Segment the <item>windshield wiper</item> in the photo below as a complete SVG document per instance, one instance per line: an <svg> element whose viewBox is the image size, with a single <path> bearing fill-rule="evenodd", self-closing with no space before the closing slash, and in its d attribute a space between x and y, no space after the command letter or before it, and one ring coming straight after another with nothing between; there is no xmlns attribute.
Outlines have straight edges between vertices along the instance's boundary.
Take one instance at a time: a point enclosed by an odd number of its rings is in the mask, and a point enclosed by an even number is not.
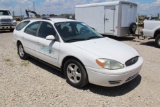
<svg viewBox="0 0 160 107"><path fill-rule="evenodd" d="M104 37L96 36L93 36L89 37L85 40L88 40L96 38L102 38Z"/></svg>
<svg viewBox="0 0 160 107"><path fill-rule="evenodd" d="M81 39L83 38L79 39L75 39L65 40L65 42L73 42L87 40L85 39Z"/></svg>

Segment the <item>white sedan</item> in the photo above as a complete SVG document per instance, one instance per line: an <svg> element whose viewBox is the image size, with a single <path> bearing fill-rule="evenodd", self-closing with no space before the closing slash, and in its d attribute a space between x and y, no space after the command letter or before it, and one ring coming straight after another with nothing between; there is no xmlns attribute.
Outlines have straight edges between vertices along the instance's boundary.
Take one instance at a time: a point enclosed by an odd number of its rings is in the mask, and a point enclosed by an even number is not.
<svg viewBox="0 0 160 107"><path fill-rule="evenodd" d="M14 41L17 47L19 55L21 59L26 59L30 56L33 56L58 68L63 71L69 84L75 87L79 88L84 86L88 83L90 83L103 86L110 87L121 85L134 79L139 73L141 69L143 61L142 57L140 57L137 51L131 47L127 45L111 39L104 37L88 26L84 23L73 20L57 18L50 18L46 19L29 19L25 20L18 24L14 32Z"/></svg>

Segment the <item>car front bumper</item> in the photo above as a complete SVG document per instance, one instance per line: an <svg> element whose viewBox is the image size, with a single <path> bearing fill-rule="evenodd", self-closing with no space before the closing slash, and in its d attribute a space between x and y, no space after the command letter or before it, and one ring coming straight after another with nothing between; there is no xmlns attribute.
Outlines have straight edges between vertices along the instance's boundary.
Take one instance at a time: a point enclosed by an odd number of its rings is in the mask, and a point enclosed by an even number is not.
<svg viewBox="0 0 160 107"><path fill-rule="evenodd" d="M118 86L128 82L134 79L139 73L141 69L143 62L143 60L140 56L139 59L137 63L131 66L127 67L123 68L125 69L113 70L101 69L97 69L90 67L86 67L87 72L88 74L88 78L90 83L102 86L111 87ZM105 72L107 73L104 73Z"/></svg>
<svg viewBox="0 0 160 107"><path fill-rule="evenodd" d="M0 30L6 30L15 29L15 26L11 25L6 25L4 26L0 26Z"/></svg>

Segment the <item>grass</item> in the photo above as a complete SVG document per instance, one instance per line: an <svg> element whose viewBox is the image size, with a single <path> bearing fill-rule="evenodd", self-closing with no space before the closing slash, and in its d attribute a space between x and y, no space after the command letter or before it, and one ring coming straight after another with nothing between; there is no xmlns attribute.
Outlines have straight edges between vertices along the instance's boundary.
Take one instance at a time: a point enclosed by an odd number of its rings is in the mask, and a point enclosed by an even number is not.
<svg viewBox="0 0 160 107"><path fill-rule="evenodd" d="M25 67L29 65L29 61L21 61L21 66L25 66Z"/></svg>
<svg viewBox="0 0 160 107"><path fill-rule="evenodd" d="M5 62L9 62L12 61L8 58L3 60L7 61Z"/></svg>
<svg viewBox="0 0 160 107"><path fill-rule="evenodd" d="M5 58L4 61L5 61L7 65L14 67L14 62L9 58Z"/></svg>

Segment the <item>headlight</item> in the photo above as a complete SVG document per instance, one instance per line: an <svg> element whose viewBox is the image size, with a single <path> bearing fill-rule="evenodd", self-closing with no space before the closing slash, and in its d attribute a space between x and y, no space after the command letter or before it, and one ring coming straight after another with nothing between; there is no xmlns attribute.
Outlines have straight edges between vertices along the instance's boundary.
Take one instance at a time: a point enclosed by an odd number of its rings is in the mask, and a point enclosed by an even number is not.
<svg viewBox="0 0 160 107"><path fill-rule="evenodd" d="M98 65L105 69L113 70L120 69L124 68L124 65L117 61L109 59L99 58L101 59L97 59L96 61Z"/></svg>
<svg viewBox="0 0 160 107"><path fill-rule="evenodd" d="M16 20L13 20L12 24L16 26L17 24Z"/></svg>

